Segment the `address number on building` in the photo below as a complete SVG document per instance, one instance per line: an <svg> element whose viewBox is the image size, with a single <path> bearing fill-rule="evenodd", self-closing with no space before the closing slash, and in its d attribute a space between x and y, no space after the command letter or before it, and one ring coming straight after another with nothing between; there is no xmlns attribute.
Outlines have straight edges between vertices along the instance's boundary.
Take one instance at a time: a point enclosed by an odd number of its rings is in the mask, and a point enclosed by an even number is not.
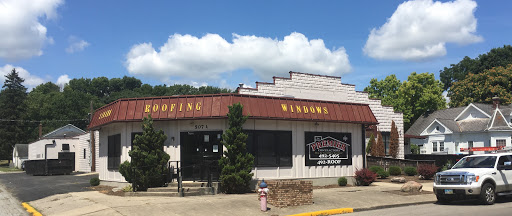
<svg viewBox="0 0 512 216"><path fill-rule="evenodd" d="M208 129L208 125L195 125L195 129Z"/></svg>

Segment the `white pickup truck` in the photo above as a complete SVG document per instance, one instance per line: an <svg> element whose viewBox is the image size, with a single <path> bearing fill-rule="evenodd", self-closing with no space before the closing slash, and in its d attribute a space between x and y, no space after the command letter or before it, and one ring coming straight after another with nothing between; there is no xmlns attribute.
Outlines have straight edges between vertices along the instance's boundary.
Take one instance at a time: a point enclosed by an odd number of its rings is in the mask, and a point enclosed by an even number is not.
<svg viewBox="0 0 512 216"><path fill-rule="evenodd" d="M442 172L438 172L435 177L433 189L439 203L446 203L455 200L459 200L469 198L477 198L484 204L493 205L498 195L508 195L512 194L512 153L496 153L494 154L484 154L467 156L458 161L451 169Z"/></svg>

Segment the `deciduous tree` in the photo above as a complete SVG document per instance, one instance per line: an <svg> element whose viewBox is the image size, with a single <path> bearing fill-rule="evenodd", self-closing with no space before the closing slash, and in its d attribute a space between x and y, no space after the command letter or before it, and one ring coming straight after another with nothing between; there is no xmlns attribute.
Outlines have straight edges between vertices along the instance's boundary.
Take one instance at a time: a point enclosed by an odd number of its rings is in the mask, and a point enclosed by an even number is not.
<svg viewBox="0 0 512 216"><path fill-rule="evenodd" d="M408 80L403 82L399 89L398 94L400 99L395 110L403 113L404 119L404 130L407 131L414 121L427 111L433 111L446 108L446 101L442 94L443 93L442 84L441 82L435 79L434 74L428 73L424 73L418 74L414 72L408 77Z"/></svg>
<svg viewBox="0 0 512 216"><path fill-rule="evenodd" d="M454 83L451 90L448 94L450 98L450 106L453 107L464 106L474 102L483 103L492 103L492 97L498 96L504 104L510 104L512 101L512 64L507 65L509 66L503 67L499 66L485 71L482 73L474 74L470 74L463 80Z"/></svg>
<svg viewBox="0 0 512 216"><path fill-rule="evenodd" d="M477 74L481 73L485 70L493 68L493 67L502 66L504 67L509 64L512 64L512 46L508 45L504 45L506 46L491 49L488 53L482 54L477 57L472 59L467 56L462 59L459 63L455 64L451 64L449 68L445 67L444 69L440 71L440 79L444 86L444 90L449 90L454 83L465 79L468 74ZM452 90L447 91L451 92Z"/></svg>
<svg viewBox="0 0 512 216"><path fill-rule="evenodd" d="M370 98L381 99L381 104L384 105L393 106L397 105L399 100L398 90L401 85L400 79L399 81L394 74L388 76L383 80L378 81L378 80L374 78L370 80L370 85L363 90L368 93Z"/></svg>

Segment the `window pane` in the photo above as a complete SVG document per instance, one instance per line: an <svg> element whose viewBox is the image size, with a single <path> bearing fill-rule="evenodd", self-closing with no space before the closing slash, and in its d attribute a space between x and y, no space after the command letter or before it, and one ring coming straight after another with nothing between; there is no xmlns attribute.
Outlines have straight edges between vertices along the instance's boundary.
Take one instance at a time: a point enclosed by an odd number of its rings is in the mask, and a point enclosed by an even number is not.
<svg viewBox="0 0 512 216"><path fill-rule="evenodd" d="M257 132L259 133L255 134L257 142L257 146L258 152L257 150L258 158L258 165L267 166L276 166L277 164L276 146L275 139L273 134L269 132Z"/></svg>
<svg viewBox="0 0 512 216"><path fill-rule="evenodd" d="M290 132L278 132L277 135L277 141L276 145L278 146L279 162L279 166L292 166L292 133Z"/></svg>
<svg viewBox="0 0 512 216"><path fill-rule="evenodd" d="M440 151L444 151L444 142L440 142Z"/></svg>

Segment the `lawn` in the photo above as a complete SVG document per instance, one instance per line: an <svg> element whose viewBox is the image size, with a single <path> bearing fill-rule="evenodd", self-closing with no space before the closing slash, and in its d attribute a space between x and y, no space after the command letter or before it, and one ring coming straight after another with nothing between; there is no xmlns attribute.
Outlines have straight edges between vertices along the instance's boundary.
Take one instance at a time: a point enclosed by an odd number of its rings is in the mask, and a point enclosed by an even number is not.
<svg viewBox="0 0 512 216"><path fill-rule="evenodd" d="M22 171L19 169L13 168L9 168L8 161L9 160L0 160L0 172L7 172Z"/></svg>

